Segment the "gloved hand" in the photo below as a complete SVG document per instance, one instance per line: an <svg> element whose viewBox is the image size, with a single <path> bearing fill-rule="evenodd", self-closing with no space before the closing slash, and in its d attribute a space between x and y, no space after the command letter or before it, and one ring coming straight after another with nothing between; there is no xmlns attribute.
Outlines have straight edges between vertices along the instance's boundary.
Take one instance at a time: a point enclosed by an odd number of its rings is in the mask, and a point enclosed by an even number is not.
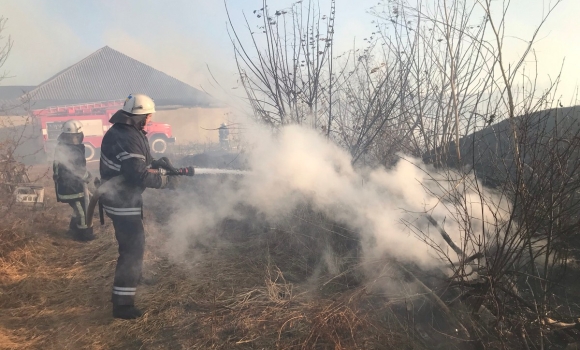
<svg viewBox="0 0 580 350"><path fill-rule="evenodd" d="M151 164L151 168L154 169L163 169L167 170L171 172L177 172L176 168L173 167L170 160L166 157L163 157L156 160L153 160Z"/></svg>
<svg viewBox="0 0 580 350"><path fill-rule="evenodd" d="M175 190L179 185L180 181L180 177L178 176L161 176L162 180L162 184L160 188L164 188L172 190Z"/></svg>

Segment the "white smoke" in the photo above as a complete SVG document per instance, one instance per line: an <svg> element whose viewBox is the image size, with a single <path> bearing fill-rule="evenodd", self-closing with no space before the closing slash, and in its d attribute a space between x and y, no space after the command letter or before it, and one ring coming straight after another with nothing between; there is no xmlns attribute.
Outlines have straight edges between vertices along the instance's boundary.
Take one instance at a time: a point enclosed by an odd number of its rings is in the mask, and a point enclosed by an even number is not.
<svg viewBox="0 0 580 350"><path fill-rule="evenodd" d="M250 173L233 181L213 187L211 196L198 201L188 194L182 199L184 203L170 222L172 235L169 245L170 250L175 254L185 254L190 238L204 235L224 219L241 217L238 209L241 205L253 207L273 224L281 221L306 199L313 208L352 230L359 233L366 259L374 259L387 254L394 258L417 263L423 266L434 266L442 263L434 249L417 238L415 231L431 232L429 238L442 247L448 247L436 230L430 227L424 216L426 211L441 224L459 247L463 239L466 224L454 219L454 209L444 205L446 192L453 188L465 188L463 199L472 218L469 223L473 231L481 230L482 219L493 222L491 210L481 204L480 194L465 187L466 180L442 181L443 187L433 180L440 176L436 171L415 159L403 157L393 169L355 169L351 164L351 157L346 151L313 130L294 125L282 128L276 136L257 126L245 135L253 142L248 157Z"/></svg>

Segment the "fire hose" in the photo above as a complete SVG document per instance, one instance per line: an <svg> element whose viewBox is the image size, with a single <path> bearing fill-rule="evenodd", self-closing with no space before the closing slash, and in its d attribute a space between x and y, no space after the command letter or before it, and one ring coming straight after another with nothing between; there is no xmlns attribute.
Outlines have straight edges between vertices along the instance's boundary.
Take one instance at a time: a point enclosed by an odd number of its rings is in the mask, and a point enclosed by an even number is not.
<svg viewBox="0 0 580 350"><path fill-rule="evenodd" d="M105 193L109 191L113 190L123 183L124 179L123 175L119 175L106 182L99 186L91 198L88 204L87 208L86 223L89 228L93 226L93 217L95 209L98 203L100 197ZM183 168L177 168L165 169L161 168L157 169L149 169L148 171L152 173L157 173L161 175L176 176L194 176L195 172L194 167L187 167Z"/></svg>

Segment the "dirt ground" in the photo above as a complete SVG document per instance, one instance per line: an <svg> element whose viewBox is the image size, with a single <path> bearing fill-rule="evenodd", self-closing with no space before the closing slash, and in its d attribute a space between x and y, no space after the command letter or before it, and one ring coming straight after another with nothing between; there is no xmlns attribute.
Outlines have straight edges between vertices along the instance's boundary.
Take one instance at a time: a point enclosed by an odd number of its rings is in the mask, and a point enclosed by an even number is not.
<svg viewBox="0 0 580 350"><path fill-rule="evenodd" d="M146 313L141 319L130 321L112 319L110 298L117 251L111 220L101 227L95 217L97 239L87 243L74 242L66 236L70 207L55 202L49 177L44 177L48 199L47 208L35 212L12 210L4 216L0 231L0 349L390 349L410 348L406 335L387 323L374 321L390 317L388 312L377 313L367 302L365 288L320 294L316 293L294 273L294 281L287 280L275 262L284 260L281 238L274 233L266 239L255 231L259 228L232 223L218 227L215 233L220 239L198 247L184 262L170 260L164 249L167 236L150 207L146 206L145 220L147 243L144 265L144 283L138 287L137 305ZM44 170L37 167L31 174L43 174Z"/></svg>

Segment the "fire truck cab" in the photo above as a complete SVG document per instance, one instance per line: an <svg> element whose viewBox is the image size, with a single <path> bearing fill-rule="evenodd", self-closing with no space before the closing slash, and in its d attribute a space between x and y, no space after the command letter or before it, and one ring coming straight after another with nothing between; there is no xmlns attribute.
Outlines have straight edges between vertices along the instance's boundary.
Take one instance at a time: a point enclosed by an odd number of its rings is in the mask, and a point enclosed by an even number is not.
<svg viewBox="0 0 580 350"><path fill-rule="evenodd" d="M95 161L99 159L102 140L105 133L111 126L109 120L113 114L123 107L124 100L97 102L84 104L49 107L44 109L34 110L33 114L36 118L42 133L42 141L48 160L52 160L57 139L61 132L62 124L67 121L73 119L80 121L83 126L84 138L83 143L85 144L86 152L85 154L87 161ZM144 127L151 146L151 152L156 155L167 153L169 145L175 142L170 124L151 122Z"/></svg>

